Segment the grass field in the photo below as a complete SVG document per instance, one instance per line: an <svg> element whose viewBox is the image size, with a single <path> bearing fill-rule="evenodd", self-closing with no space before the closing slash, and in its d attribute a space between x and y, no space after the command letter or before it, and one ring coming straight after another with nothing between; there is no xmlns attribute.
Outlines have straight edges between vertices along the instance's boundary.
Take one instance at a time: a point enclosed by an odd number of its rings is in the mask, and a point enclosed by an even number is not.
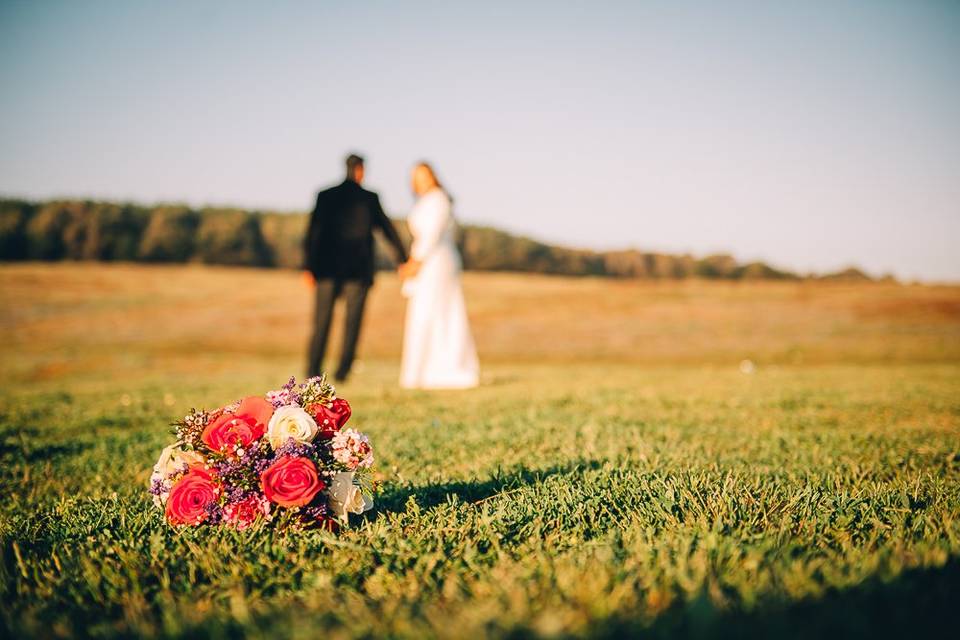
<svg viewBox="0 0 960 640"><path fill-rule="evenodd" d="M152 464L170 436L165 425L194 406L211 407L276 386L302 370L309 297L295 273L211 268L28 264L1 266L0 477L0 636L373 637L681 636L704 637L931 636L938 628L948 638L960 599L960 287L897 286L892 284L637 282L468 273L468 304L484 366L482 387L466 392L402 392L395 386L403 303L392 276L379 279L364 331L361 369L340 392L354 404L354 422L374 440L383 487L376 510L341 534L170 530L151 506L145 489ZM754 363L753 373L740 372L743 359Z"/></svg>

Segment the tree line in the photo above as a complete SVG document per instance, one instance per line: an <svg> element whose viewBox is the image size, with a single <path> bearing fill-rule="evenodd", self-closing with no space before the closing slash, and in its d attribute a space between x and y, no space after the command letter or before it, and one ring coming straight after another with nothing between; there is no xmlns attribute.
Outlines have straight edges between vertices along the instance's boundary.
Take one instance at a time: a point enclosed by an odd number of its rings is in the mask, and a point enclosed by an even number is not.
<svg viewBox="0 0 960 640"><path fill-rule="evenodd" d="M196 208L180 205L143 206L132 204L84 200L60 200L37 202L0 198L0 261L49 260L129 261L168 263L198 262L206 264L272 267L293 269L302 267L302 242L307 222L307 215L226 208ZM484 271L512 271L581 276L607 276L637 278L797 279L802 276L758 262L742 264L727 254L700 257L628 250L599 252L554 246L489 227L466 225L460 229L459 242L465 269ZM868 277L855 268L823 277L864 279ZM378 266L388 268L392 265L384 247L378 246ZM405 241L410 242L405 223L396 225Z"/></svg>

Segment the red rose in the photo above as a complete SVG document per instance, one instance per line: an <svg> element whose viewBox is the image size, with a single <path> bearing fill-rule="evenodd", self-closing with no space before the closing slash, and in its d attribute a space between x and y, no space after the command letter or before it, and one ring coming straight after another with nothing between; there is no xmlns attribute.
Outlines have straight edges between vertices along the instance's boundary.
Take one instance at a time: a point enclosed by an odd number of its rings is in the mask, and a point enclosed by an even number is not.
<svg viewBox="0 0 960 640"><path fill-rule="evenodd" d="M324 483L319 479L315 465L311 460L302 457L284 456L277 460L261 474L261 488L266 498L282 507L293 507L306 505L325 487Z"/></svg>
<svg viewBox="0 0 960 640"><path fill-rule="evenodd" d="M172 524L191 525L196 525L206 519L207 515L206 507L216 500L217 488L209 472L199 467L194 467L186 474L172 487L167 500L165 513L168 521Z"/></svg>
<svg viewBox="0 0 960 640"><path fill-rule="evenodd" d="M266 430L269 421L274 411L274 407L263 398L254 396L243 399L236 411L223 413L206 427L201 435L201 439L210 449L220 452L228 448L232 448L238 444L244 447L262 437Z"/></svg>
<svg viewBox="0 0 960 640"><path fill-rule="evenodd" d="M337 398L328 406L319 403L311 405L310 409L320 430L320 437L328 439L346 423L350 417L352 413L351 407L347 401L343 399Z"/></svg>

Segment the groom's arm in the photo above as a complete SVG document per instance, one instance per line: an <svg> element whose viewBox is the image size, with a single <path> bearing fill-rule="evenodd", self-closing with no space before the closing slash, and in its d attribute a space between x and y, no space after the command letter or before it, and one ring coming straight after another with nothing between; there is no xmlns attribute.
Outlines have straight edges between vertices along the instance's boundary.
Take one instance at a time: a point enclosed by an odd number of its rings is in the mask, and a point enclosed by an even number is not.
<svg viewBox="0 0 960 640"><path fill-rule="evenodd" d="M374 222L380 229L394 250L396 259L399 265L407 261L407 252L393 224L383 210L378 197L374 195Z"/></svg>
<svg viewBox="0 0 960 640"><path fill-rule="evenodd" d="M308 227L304 238L303 257L303 269L312 273L314 270L314 252L318 243L318 239L322 231L324 215L321 194L318 194L315 206L310 215Z"/></svg>

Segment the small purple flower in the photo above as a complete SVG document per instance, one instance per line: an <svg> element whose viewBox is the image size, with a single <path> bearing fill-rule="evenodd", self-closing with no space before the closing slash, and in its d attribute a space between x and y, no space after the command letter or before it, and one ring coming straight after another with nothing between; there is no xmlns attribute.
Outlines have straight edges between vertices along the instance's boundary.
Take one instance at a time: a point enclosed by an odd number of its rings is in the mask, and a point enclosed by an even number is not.
<svg viewBox="0 0 960 640"><path fill-rule="evenodd" d="M250 492L243 488L238 486L239 487L234 487L227 492L226 497L228 503L238 503L247 498Z"/></svg>
<svg viewBox="0 0 960 640"><path fill-rule="evenodd" d="M152 495L158 496L166 492L165 481L163 478L154 478L151 483L149 491Z"/></svg>
<svg viewBox="0 0 960 640"><path fill-rule="evenodd" d="M269 391L266 395L267 400L273 405L275 409L290 405L300 405L302 384L298 389L295 377L291 376L287 383L277 390Z"/></svg>
<svg viewBox="0 0 960 640"><path fill-rule="evenodd" d="M273 459L264 457L256 460L253 465L252 469L254 473L258 478L265 470L271 466Z"/></svg>
<svg viewBox="0 0 960 640"><path fill-rule="evenodd" d="M316 502L302 508L301 513L304 520L320 521L328 514L328 506L326 502Z"/></svg>
<svg viewBox="0 0 960 640"><path fill-rule="evenodd" d="M292 439L288 439L280 448L276 450L275 458L279 458L283 456L304 457L314 457L316 450L315 444L307 443L298 442Z"/></svg>
<svg viewBox="0 0 960 640"><path fill-rule="evenodd" d="M223 520L223 512L221 506L215 503L211 503L206 506L207 519L206 522L213 525L221 524Z"/></svg>

